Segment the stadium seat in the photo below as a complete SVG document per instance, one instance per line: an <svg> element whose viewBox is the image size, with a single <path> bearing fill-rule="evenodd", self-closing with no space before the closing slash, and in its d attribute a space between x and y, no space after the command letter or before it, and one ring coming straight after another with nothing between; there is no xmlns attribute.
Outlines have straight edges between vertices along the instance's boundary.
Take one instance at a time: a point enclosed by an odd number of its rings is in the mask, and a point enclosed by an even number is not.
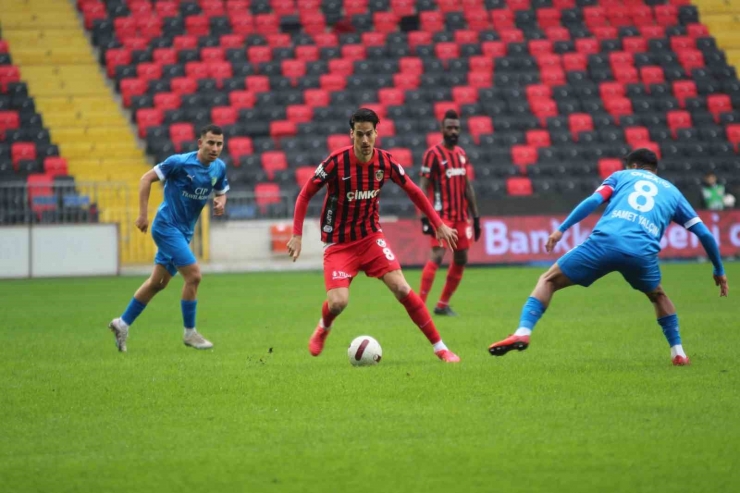
<svg viewBox="0 0 740 493"><path fill-rule="evenodd" d="M274 180L276 172L286 170L288 166L285 154L281 151L268 151L261 154L261 165L269 180Z"/></svg>
<svg viewBox="0 0 740 493"><path fill-rule="evenodd" d="M275 183L257 183L254 189L256 203L263 214L266 214L270 205L276 204L280 204L282 196L280 186Z"/></svg>
<svg viewBox="0 0 740 493"><path fill-rule="evenodd" d="M21 160L35 160L37 157L37 152L36 145L31 142L16 142L11 145L11 160L16 170L18 169L18 165Z"/></svg>
<svg viewBox="0 0 740 493"><path fill-rule="evenodd" d="M303 187L303 186L308 180L312 179L315 173L316 168L311 166L302 166L295 169L295 179L296 183L299 187Z"/></svg>
<svg viewBox="0 0 740 493"><path fill-rule="evenodd" d="M530 179L525 177L511 177L506 180L506 191L509 196L527 196L532 195L533 191L532 183Z"/></svg>
<svg viewBox="0 0 740 493"><path fill-rule="evenodd" d="M234 163L238 163L240 158L243 156L253 155L254 149L252 139L248 137L232 137L226 141L226 145L228 152Z"/></svg>
<svg viewBox="0 0 740 493"><path fill-rule="evenodd" d="M620 159L607 158L603 158L598 160L598 169L599 175L601 179L605 179L615 172L624 169L624 165Z"/></svg>
<svg viewBox="0 0 740 493"><path fill-rule="evenodd" d="M43 162L44 172L46 175L54 177L55 176L63 176L68 174L68 165L67 160L61 157L55 156L51 156L45 158Z"/></svg>

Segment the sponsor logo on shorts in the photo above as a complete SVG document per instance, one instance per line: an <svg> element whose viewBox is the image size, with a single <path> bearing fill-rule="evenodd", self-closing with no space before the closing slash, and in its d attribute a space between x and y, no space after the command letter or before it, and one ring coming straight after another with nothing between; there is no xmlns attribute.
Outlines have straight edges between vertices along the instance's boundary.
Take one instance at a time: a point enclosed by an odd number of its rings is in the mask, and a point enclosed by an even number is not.
<svg viewBox="0 0 740 493"><path fill-rule="evenodd" d="M336 271L336 270L332 272L332 278L333 280L346 279L351 279L352 277L351 275L342 271Z"/></svg>

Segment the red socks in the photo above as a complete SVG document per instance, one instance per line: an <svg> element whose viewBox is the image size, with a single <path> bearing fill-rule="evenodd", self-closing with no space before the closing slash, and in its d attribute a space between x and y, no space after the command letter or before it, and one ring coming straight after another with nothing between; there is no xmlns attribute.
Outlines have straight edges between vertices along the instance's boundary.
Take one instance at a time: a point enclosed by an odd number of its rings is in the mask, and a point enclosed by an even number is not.
<svg viewBox="0 0 740 493"><path fill-rule="evenodd" d="M330 328L333 322L337 315L332 314L329 309L328 301L324 301L322 308L322 320L323 328L327 329Z"/></svg>
<svg viewBox="0 0 740 493"><path fill-rule="evenodd" d="M426 302L428 295L431 290L437 270L439 266L432 261L428 261L424 267L422 273L421 278L421 282L420 291L419 295L423 302Z"/></svg>
<svg viewBox="0 0 740 493"><path fill-rule="evenodd" d="M430 314L423 300L412 290L407 296L400 301L406 309L413 322L419 327L431 344L435 344L441 340L441 338L433 322Z"/></svg>
<svg viewBox="0 0 740 493"><path fill-rule="evenodd" d="M443 307L448 305L450 299L459 285L461 281L464 269L463 265L452 263L449 268L444 288L437 306Z"/></svg>

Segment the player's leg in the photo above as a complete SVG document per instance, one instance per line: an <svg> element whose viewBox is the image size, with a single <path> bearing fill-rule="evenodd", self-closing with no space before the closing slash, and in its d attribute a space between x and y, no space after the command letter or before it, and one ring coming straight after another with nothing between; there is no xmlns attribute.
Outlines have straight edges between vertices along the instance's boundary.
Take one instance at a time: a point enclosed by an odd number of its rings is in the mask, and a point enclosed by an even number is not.
<svg viewBox="0 0 740 493"><path fill-rule="evenodd" d="M412 320L419 328L427 338L432 345L435 353L441 360L448 362L457 362L461 359L447 348L438 332L432 319L431 315L422 299L412 290L399 268L386 273L381 278L382 280L404 307Z"/></svg>
<svg viewBox="0 0 740 493"><path fill-rule="evenodd" d="M183 341L185 345L198 349L209 349L213 347L212 343L204 338L196 329L197 296L198 288L202 279L201 269L197 263L194 262L189 264L179 266L178 270L182 276L184 281L181 298L181 308L184 330ZM192 260L196 260L193 255Z"/></svg>
<svg viewBox="0 0 740 493"><path fill-rule="evenodd" d="M309 352L314 356L318 356L323 350L326 339L330 332L335 318L345 309L348 304L349 298L349 287L338 287L327 290L327 297L322 306L322 315L316 328L309 341Z"/></svg>
<svg viewBox="0 0 740 493"><path fill-rule="evenodd" d="M422 270L419 296L426 303L428 295L432 288L437 271L443 260L446 249L437 245L436 246L432 246L429 259ZM433 240L438 243L435 237Z"/></svg>
<svg viewBox="0 0 740 493"><path fill-rule="evenodd" d="M143 311L156 294L166 288L171 279L176 271L174 265L170 263L169 259L158 252L157 256L155 259L156 263L150 276L137 290L121 316L112 320L108 326L115 336L116 345L120 352L127 352L126 344L129 328Z"/></svg>
<svg viewBox="0 0 740 493"><path fill-rule="evenodd" d="M683 366L690 365L690 359L683 350L681 338L679 330L679 323L675 307L664 291L660 284L654 290L645 293L650 300L654 307L658 323L659 324L670 347L672 363L676 366Z"/></svg>
<svg viewBox="0 0 740 493"><path fill-rule="evenodd" d="M454 250L453 255L453 260L448 269L446 280L440 299L434 309L434 314L439 315L455 316L458 314L450 308L449 301L457 289L463 276L464 268L467 263L468 257L468 248Z"/></svg>

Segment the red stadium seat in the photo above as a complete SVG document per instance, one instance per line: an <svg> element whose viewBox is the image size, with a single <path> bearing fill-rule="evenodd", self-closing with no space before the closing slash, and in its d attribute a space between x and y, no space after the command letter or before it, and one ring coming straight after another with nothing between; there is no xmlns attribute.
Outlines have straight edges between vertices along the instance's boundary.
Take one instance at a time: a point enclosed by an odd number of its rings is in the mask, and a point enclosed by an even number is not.
<svg viewBox="0 0 740 493"><path fill-rule="evenodd" d="M152 55L152 60L163 65L172 65L177 63L177 51L173 48L158 48L153 50Z"/></svg>
<svg viewBox="0 0 740 493"><path fill-rule="evenodd" d="M680 63L687 72L689 72L695 68L701 68L705 66L705 64L702 52L698 50L685 50L677 53L677 57Z"/></svg>
<svg viewBox="0 0 740 493"><path fill-rule="evenodd" d="M566 27L558 26L551 27L545 28L545 35L547 39L553 42L562 41L570 41L571 37L570 31Z"/></svg>
<svg viewBox="0 0 740 493"><path fill-rule="evenodd" d="M177 152L181 152L181 147L183 142L195 140L196 138L194 127L192 123L175 123L170 126L169 131L170 138Z"/></svg>
<svg viewBox="0 0 740 493"><path fill-rule="evenodd" d="M117 66L123 66L131 64L131 51L126 48L114 48L106 51L105 58L108 77L115 77L115 70Z"/></svg>
<svg viewBox="0 0 740 493"><path fill-rule="evenodd" d="M326 20L323 13L320 9L315 11L301 11L299 16L304 32L311 34L323 32L326 28Z"/></svg>
<svg viewBox="0 0 740 493"><path fill-rule="evenodd" d="M527 145L515 145L511 147L511 153L512 161L516 166L525 167L529 165L536 164L537 160L537 150L535 147Z"/></svg>
<svg viewBox="0 0 740 493"><path fill-rule="evenodd" d="M222 86L223 80L229 79L233 76L233 72L231 63L224 61L213 61L207 63L207 68L210 74L210 77L216 80L220 89Z"/></svg>
<svg viewBox="0 0 740 493"><path fill-rule="evenodd" d="M327 147L330 153L347 146L351 145L348 135L344 134L334 134L327 137Z"/></svg>
<svg viewBox="0 0 740 493"><path fill-rule="evenodd" d="M272 61L272 48L265 46L250 46L247 50L247 57L250 63L256 64L264 63Z"/></svg>
<svg viewBox="0 0 740 493"><path fill-rule="evenodd" d="M438 121L441 121L448 110L453 110L459 113L460 109L458 103L443 101L433 103L435 119Z"/></svg>
<svg viewBox="0 0 740 493"><path fill-rule="evenodd" d="M625 51L613 51L608 54L609 63L612 67L622 65L634 65L634 58L632 53Z"/></svg>
<svg viewBox="0 0 740 493"><path fill-rule="evenodd" d="M621 5L610 6L606 11L607 17L611 26L620 27L632 25L632 19L630 14L630 10L628 7Z"/></svg>
<svg viewBox="0 0 740 493"><path fill-rule="evenodd" d="M368 11L368 0L344 0L344 12L346 16L350 16L358 14L366 14Z"/></svg>
<svg viewBox="0 0 740 493"><path fill-rule="evenodd" d="M652 9L645 5L636 5L631 7L630 11L633 23L636 26L648 26L653 24L654 22Z"/></svg>
<svg viewBox="0 0 740 493"><path fill-rule="evenodd" d="M123 100L124 106L129 107L131 103L132 96L145 94L147 90L147 85L146 81L134 78L123 79L120 84L121 95Z"/></svg>
<svg viewBox="0 0 740 493"><path fill-rule="evenodd" d="M640 79L638 70L634 66L630 65L616 65L612 67L612 71L615 75L615 79L622 84L634 84L639 83Z"/></svg>
<svg viewBox="0 0 740 493"><path fill-rule="evenodd" d="M185 17L185 26L186 30L189 35L198 36L208 36L210 33L210 22L208 17L201 15Z"/></svg>
<svg viewBox="0 0 740 493"><path fill-rule="evenodd" d="M395 31L397 29L399 22L399 17L393 12L373 12L373 21L376 31L379 32L387 33Z"/></svg>
<svg viewBox="0 0 740 493"><path fill-rule="evenodd" d="M469 70L472 72L477 72L492 73L494 68L494 63L492 58L487 56L473 56L468 59L469 65Z"/></svg>
<svg viewBox="0 0 740 493"><path fill-rule="evenodd" d="M671 50L677 53L681 51L688 50L692 50L696 49L695 41L693 37L687 36L674 36L670 38L670 44Z"/></svg>
<svg viewBox="0 0 740 493"><path fill-rule="evenodd" d="M188 49L198 49L198 37L189 35L178 35L173 38L173 43L172 47L177 51Z"/></svg>
<svg viewBox="0 0 740 493"><path fill-rule="evenodd" d="M526 87L525 90L526 97L530 104L530 107L533 107L533 101L544 99L550 99L552 96L552 87L548 85L542 84L533 84Z"/></svg>
<svg viewBox="0 0 740 493"><path fill-rule="evenodd" d="M620 159L610 158L603 158L598 161L598 171L601 179L605 179L615 172L620 171L624 169L624 165Z"/></svg>
<svg viewBox="0 0 740 493"><path fill-rule="evenodd" d="M556 8L541 8L536 11L536 17L540 28L545 29L549 27L555 27L560 26L561 15L561 11Z"/></svg>
<svg viewBox="0 0 740 493"><path fill-rule="evenodd" d="M170 85L171 91L179 95L186 94L192 94L196 92L197 88L197 81L194 79L186 77L177 77L172 79Z"/></svg>
<svg viewBox="0 0 740 493"><path fill-rule="evenodd" d="M507 9L497 9L490 12L491 18L494 29L498 31L505 29L511 29L516 27L515 20L515 15L513 10Z"/></svg>
<svg viewBox="0 0 740 493"><path fill-rule="evenodd" d="M395 161L402 165L404 167L411 167L414 161L412 153L409 149L405 148L392 148L388 150L392 155Z"/></svg>
<svg viewBox="0 0 740 493"><path fill-rule="evenodd" d="M295 50L295 54L296 60L300 60L306 62L312 62L317 61L320 57L320 51L318 46L312 45L303 45L301 46L296 46Z"/></svg>
<svg viewBox="0 0 740 493"><path fill-rule="evenodd" d="M530 10L531 5L530 0L508 0L507 5L514 11L526 10Z"/></svg>
<svg viewBox="0 0 740 493"><path fill-rule="evenodd" d="M290 35L286 33L281 33L277 32L279 33L274 33L265 35L266 40L267 44L270 48L292 48L292 41Z"/></svg>
<svg viewBox="0 0 740 493"><path fill-rule="evenodd" d="M625 37L622 41L623 45L623 49L627 52L634 53L641 53L646 52L648 47L647 40L642 37L635 36L633 37Z"/></svg>
<svg viewBox="0 0 740 493"><path fill-rule="evenodd" d="M306 62L302 60L284 60L281 62L282 74L283 76L288 78L295 79L305 76L306 72Z"/></svg>
<svg viewBox="0 0 740 493"><path fill-rule="evenodd" d="M207 63L202 62L189 62L185 64L185 68L186 76L193 79L198 80L206 78L209 78L210 74Z"/></svg>
<svg viewBox="0 0 740 493"><path fill-rule="evenodd" d="M665 77L664 72L662 67L658 66L644 66L640 68L640 77L642 81L645 85L656 84L661 84L665 82Z"/></svg>
<svg viewBox="0 0 740 493"><path fill-rule="evenodd" d="M280 24L279 17L275 14L259 14L254 16L254 22L255 30L258 34L267 35L281 32L280 31Z"/></svg>
<svg viewBox="0 0 740 493"><path fill-rule="evenodd" d="M676 138L676 134L677 130L685 128L691 128L693 125L691 115L688 111L682 110L675 110L667 112L666 116L667 120L667 124L671 132L674 139Z"/></svg>
<svg viewBox="0 0 740 493"><path fill-rule="evenodd" d="M478 145L480 144L480 136L494 133L494 127L491 118L487 116L474 116L469 118L467 123L468 131L473 138L474 142Z"/></svg>
<svg viewBox="0 0 740 493"><path fill-rule="evenodd" d="M697 89L694 81L690 80L683 80L681 81L674 81L672 84L673 93L682 108L685 107L685 100L688 98L692 98L697 96Z"/></svg>
<svg viewBox="0 0 740 493"><path fill-rule="evenodd" d="M238 115L236 109L229 106L223 106L221 107L215 107L211 109L211 119L213 123L220 126L233 125L237 122Z"/></svg>
<svg viewBox="0 0 740 493"><path fill-rule="evenodd" d="M271 88L270 83L269 77L262 75L254 75L245 77L245 86L247 90L257 93L264 92L269 92Z"/></svg>
<svg viewBox="0 0 740 493"><path fill-rule="evenodd" d="M479 32L472 30L459 30L454 32L454 39L455 43L460 44L477 44L479 41Z"/></svg>
<svg viewBox="0 0 740 493"><path fill-rule="evenodd" d="M535 60L540 70L547 70L554 69L562 71L562 62L560 54L543 54L535 57Z"/></svg>
<svg viewBox="0 0 740 493"><path fill-rule="evenodd" d="M633 113L632 104L630 99L626 98L614 98L607 100L604 104L606 111L610 114L617 120L619 120L619 117L625 115L629 115Z"/></svg>
<svg viewBox="0 0 740 493"><path fill-rule="evenodd" d="M532 183L530 179L525 177L513 177L507 179L506 186L507 194L511 196L527 196L532 195L533 191Z"/></svg>
<svg viewBox="0 0 740 493"><path fill-rule="evenodd" d="M15 129L20 128L20 117L18 111L0 111L0 141L4 140L4 134L6 130Z"/></svg>
<svg viewBox="0 0 740 493"><path fill-rule="evenodd" d="M253 108L256 102L256 95L253 91L246 90L242 91L232 91L229 95L229 102L232 107L236 109Z"/></svg>
<svg viewBox="0 0 740 493"><path fill-rule="evenodd" d="M261 162L262 168L265 172L269 180L273 180L276 171L283 171L288 168L286 156L282 151L268 151L261 154Z"/></svg>
<svg viewBox="0 0 740 493"><path fill-rule="evenodd" d="M538 129L526 131L526 141L527 145L536 148L547 147L551 147L551 140L549 132L546 130Z"/></svg>
<svg viewBox="0 0 740 493"><path fill-rule="evenodd" d="M53 175L39 174L30 174L26 181L28 189L28 196L33 212L37 213L56 209L55 201L53 198ZM37 200L45 198L48 200Z"/></svg>
<svg viewBox="0 0 740 493"><path fill-rule="evenodd" d="M316 168L311 166L302 166L295 169L295 180L297 185L301 187L305 185L308 181L312 179L315 173Z"/></svg>
<svg viewBox="0 0 740 493"><path fill-rule="evenodd" d="M295 123L305 123L310 122L313 118L313 108L308 105L288 105L286 109L286 113L287 119Z"/></svg>
<svg viewBox="0 0 740 493"><path fill-rule="evenodd" d="M607 18L605 8L598 6L587 6L582 8L583 21L586 26L590 28L598 27L603 26L607 26L609 23Z"/></svg>
<svg viewBox="0 0 740 493"><path fill-rule="evenodd" d="M708 28L705 25L696 23L686 25L687 34L693 38L704 37L709 37L710 35Z"/></svg>
<svg viewBox="0 0 740 493"><path fill-rule="evenodd" d="M441 60L446 61L446 60L459 58L460 52L459 45L455 43L451 42L449 43L445 42L443 43L437 43L434 49L436 57Z"/></svg>
<svg viewBox="0 0 740 493"><path fill-rule="evenodd" d="M437 131L433 132L431 132L427 133L426 138L426 143L427 147L430 147L438 145L443 140L443 136L441 132Z"/></svg>
<svg viewBox="0 0 740 493"><path fill-rule="evenodd" d="M532 108L532 112L540 121L540 125L546 125L547 118L558 116L558 111L557 104L553 100L549 99L538 99L535 104Z"/></svg>
<svg viewBox="0 0 740 493"><path fill-rule="evenodd" d="M475 88L467 86L457 86L452 88L452 98L455 103L459 105L472 104L477 103L478 99L478 92Z"/></svg>
<svg viewBox="0 0 740 493"><path fill-rule="evenodd" d="M162 125L164 118L163 113L161 109L153 108L141 108L136 111L136 123L138 127L138 134L140 138L146 138L146 131L149 127Z"/></svg>
<svg viewBox="0 0 740 493"><path fill-rule="evenodd" d="M269 206L275 204L280 204L282 199L282 194L279 185L275 183L259 183L255 185L254 193L255 191L255 200L257 205L263 213L267 212Z"/></svg>
<svg viewBox="0 0 740 493"><path fill-rule="evenodd" d="M415 0L391 0L390 5L390 10L402 17L414 15L416 11Z"/></svg>
<svg viewBox="0 0 740 493"><path fill-rule="evenodd" d="M709 112L713 114L715 121L719 122L719 114L727 112L731 112L733 109L730 97L725 94L713 94L707 96L707 108Z"/></svg>
<svg viewBox="0 0 740 493"><path fill-rule="evenodd" d="M420 28L423 31L431 33L443 31L445 30L445 18L443 13L439 11L424 11L419 14Z"/></svg>
<svg viewBox="0 0 740 493"><path fill-rule="evenodd" d="M245 10L235 13L229 15L232 33L246 36L255 33L254 17Z"/></svg>
<svg viewBox="0 0 740 493"><path fill-rule="evenodd" d="M405 100L405 92L397 88L382 88L378 90L378 100L380 104L387 106L400 106L404 104Z"/></svg>
<svg viewBox="0 0 740 493"><path fill-rule="evenodd" d="M437 5L440 11L445 13L450 12L456 12L461 10L460 0L438 0Z"/></svg>
<svg viewBox="0 0 740 493"><path fill-rule="evenodd" d="M650 140L649 132L647 128L642 126L638 126L634 127L629 127L624 130L625 140L629 145L634 146L641 142L645 142Z"/></svg>
<svg viewBox="0 0 740 493"><path fill-rule="evenodd" d="M220 47L225 50L226 49L240 49L244 46L245 38L244 34L225 34L220 37Z"/></svg>
<svg viewBox="0 0 740 493"><path fill-rule="evenodd" d="M357 44L350 44L348 45L343 45L341 48L341 57L350 60L364 60L366 57L366 49L363 45Z"/></svg>
<svg viewBox="0 0 740 493"><path fill-rule="evenodd" d="M0 39L0 53L8 53L9 49L8 42L5 40Z"/></svg>
<svg viewBox="0 0 740 493"><path fill-rule="evenodd" d="M136 69L138 78L145 81L156 80L161 79L162 75L162 67L160 64L151 62L142 62L137 65Z"/></svg>
<svg viewBox="0 0 740 493"><path fill-rule="evenodd" d="M594 127L593 120L590 114L586 113L573 113L568 116L569 129L574 141L578 141L578 134L582 132L593 131Z"/></svg>
<svg viewBox="0 0 740 493"><path fill-rule="evenodd" d="M575 40L576 51L585 55L595 54L599 53L600 49L599 43L596 39L592 38L580 38Z"/></svg>
<svg viewBox="0 0 740 493"><path fill-rule="evenodd" d="M481 50L483 56L493 58L505 57L507 54L507 45L500 41L486 41L481 44Z"/></svg>
<svg viewBox="0 0 740 493"><path fill-rule="evenodd" d="M329 73L332 74L347 77L354 73L354 61L347 59L338 58L329 60Z"/></svg>
<svg viewBox="0 0 740 493"><path fill-rule="evenodd" d="M409 47L413 50L420 45L427 45L432 44L432 33L424 31L412 31L408 33L408 41Z"/></svg>
<svg viewBox="0 0 740 493"><path fill-rule="evenodd" d="M325 74L320 76L320 86L321 88L331 92L340 91L345 89L347 80L345 76L340 75L336 74Z"/></svg>
<svg viewBox="0 0 740 493"><path fill-rule="evenodd" d="M419 75L423 73L423 63L420 58L412 57L404 57L399 60L399 72L406 74L414 74Z"/></svg>
<svg viewBox="0 0 740 493"><path fill-rule="evenodd" d="M200 2L201 7L203 14L207 17L224 16L225 10L223 4L220 0L205 0Z"/></svg>
<svg viewBox="0 0 740 493"><path fill-rule="evenodd" d="M541 79L542 83L552 86L558 86L566 84L566 79L565 72L560 68L549 68L541 70Z"/></svg>
<svg viewBox="0 0 740 493"><path fill-rule="evenodd" d="M731 124L726 127L726 133L728 141L733 144L735 151L738 152L739 148L738 144L740 143L740 124Z"/></svg>
<svg viewBox="0 0 740 493"><path fill-rule="evenodd" d="M506 43L523 42L524 40L524 33L519 29L502 29L499 33L502 41Z"/></svg>
<svg viewBox="0 0 740 493"><path fill-rule="evenodd" d="M592 27L592 32L595 38L599 41L610 39L618 39L618 28L611 26Z"/></svg>
<svg viewBox="0 0 740 493"><path fill-rule="evenodd" d="M226 145L229 153L235 165L238 166L239 160L240 157L245 156L252 155L254 151L252 139L248 137L233 137L227 140Z"/></svg>
<svg viewBox="0 0 740 493"><path fill-rule="evenodd" d="M320 107L324 107L329 106L331 102L330 93L323 89L308 89L304 91L304 100L305 104L313 108Z"/></svg>
<svg viewBox="0 0 740 493"><path fill-rule="evenodd" d="M361 34L361 44L368 47L373 46L384 46L386 42L387 33L377 32L365 32Z"/></svg>
<svg viewBox="0 0 740 493"><path fill-rule="evenodd" d="M31 142L16 142L11 144L11 160L14 167L17 171L19 162L23 160L35 160L37 157L37 152L35 144Z"/></svg>
<svg viewBox="0 0 740 493"><path fill-rule="evenodd" d="M553 51L553 46L552 42L548 40L539 39L537 40L530 40L528 43L528 50L530 54L535 57L546 54L551 54Z"/></svg>
<svg viewBox="0 0 740 493"><path fill-rule="evenodd" d="M655 19L656 23L662 26L673 26L679 23L678 20L678 10L676 6L672 5L658 5L654 7Z"/></svg>
<svg viewBox="0 0 740 493"><path fill-rule="evenodd" d="M336 47L339 43L337 34L332 32L322 33L314 34L314 42L319 48L324 47Z"/></svg>
<svg viewBox="0 0 740 493"><path fill-rule="evenodd" d="M271 121L269 125L269 130L270 136L275 139L279 139L285 137L290 137L295 136L297 132L297 128L295 123L287 120L281 121Z"/></svg>
<svg viewBox="0 0 740 493"><path fill-rule="evenodd" d="M281 16L286 15L290 15L295 14L296 6L292 0L271 0L270 3L273 12Z"/></svg>
<svg viewBox="0 0 740 493"><path fill-rule="evenodd" d="M396 135L396 130L394 121L386 118L381 118L381 122L379 123L378 128L379 138L386 136L391 137Z"/></svg>
<svg viewBox="0 0 740 493"><path fill-rule="evenodd" d="M647 39L657 39L665 37L665 30L664 26L652 25L641 25L639 29L641 35Z"/></svg>
<svg viewBox="0 0 740 493"><path fill-rule="evenodd" d="M582 53L572 52L574 53L564 53L562 56L562 63L564 70L568 72L573 71L587 71L587 56Z"/></svg>
<svg viewBox="0 0 740 493"><path fill-rule="evenodd" d="M224 49L220 47L205 47L200 50L200 57L202 62L220 61L224 61Z"/></svg>
<svg viewBox="0 0 740 493"><path fill-rule="evenodd" d="M640 148L645 148L655 153L659 160L662 156L661 152L660 147L657 143L650 141L644 141L636 144L637 145L632 146L633 150Z"/></svg>
<svg viewBox="0 0 740 493"><path fill-rule="evenodd" d="M50 156L45 158L43 163L44 169L44 173L49 176L64 176L68 174L68 164L65 158L55 156Z"/></svg>

